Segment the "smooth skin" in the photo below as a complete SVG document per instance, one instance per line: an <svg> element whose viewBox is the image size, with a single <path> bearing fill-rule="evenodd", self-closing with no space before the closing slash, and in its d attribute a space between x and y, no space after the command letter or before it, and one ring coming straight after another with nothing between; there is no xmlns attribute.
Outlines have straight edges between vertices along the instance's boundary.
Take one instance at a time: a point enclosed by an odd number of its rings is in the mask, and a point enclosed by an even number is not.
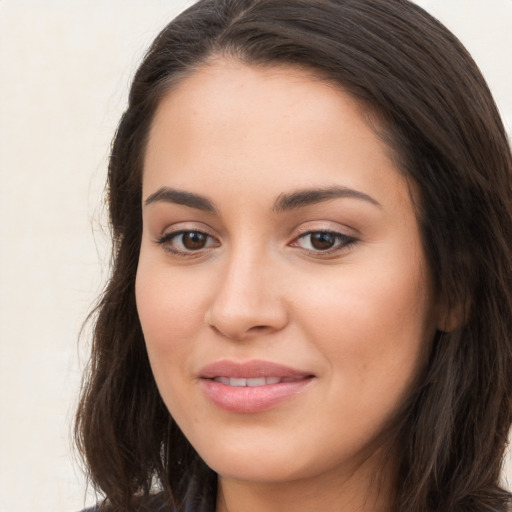
<svg viewBox="0 0 512 512"><path fill-rule="evenodd" d="M168 93L159 106L150 132L143 172L143 234L136 286L137 306L155 379L168 410L201 456L219 475L218 512L389 511L393 493L393 457L383 458L390 448L384 432L413 385L443 314L436 305L408 183L392 161L390 149L378 138L357 102L339 88L298 69L287 67L253 67L220 57L192 73ZM315 376L303 390L267 411L249 414L227 411L214 404L203 392L199 377L203 366L225 359L237 362L265 360L299 369Z"/></svg>

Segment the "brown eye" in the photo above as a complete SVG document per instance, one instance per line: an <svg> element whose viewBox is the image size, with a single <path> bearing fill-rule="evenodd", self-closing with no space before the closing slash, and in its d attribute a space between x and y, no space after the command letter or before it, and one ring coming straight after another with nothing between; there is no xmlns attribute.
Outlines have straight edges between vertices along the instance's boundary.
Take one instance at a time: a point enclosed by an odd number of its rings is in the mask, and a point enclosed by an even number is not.
<svg viewBox="0 0 512 512"><path fill-rule="evenodd" d="M328 231L313 231L300 235L292 245L306 250L311 253L335 253L348 248L357 242L355 238L341 233Z"/></svg>
<svg viewBox="0 0 512 512"><path fill-rule="evenodd" d="M204 250L219 246L218 240L208 234L201 231L184 230L165 234L155 242L160 245L168 252L178 255L190 255L194 253L200 254Z"/></svg>
<svg viewBox="0 0 512 512"><path fill-rule="evenodd" d="M337 236L333 233L327 232L316 232L310 234L310 242L312 247L317 250L327 250L333 247L337 240Z"/></svg>
<svg viewBox="0 0 512 512"><path fill-rule="evenodd" d="M184 248L188 250L196 250L203 249L206 245L208 240L208 236L204 233L200 232L191 231L187 232L181 234L181 241Z"/></svg>

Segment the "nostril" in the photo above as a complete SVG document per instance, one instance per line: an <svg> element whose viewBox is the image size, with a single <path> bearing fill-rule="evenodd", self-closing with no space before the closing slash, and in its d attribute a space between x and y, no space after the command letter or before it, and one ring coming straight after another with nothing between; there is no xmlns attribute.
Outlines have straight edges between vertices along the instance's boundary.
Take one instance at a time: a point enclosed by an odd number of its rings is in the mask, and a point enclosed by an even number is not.
<svg viewBox="0 0 512 512"><path fill-rule="evenodd" d="M229 302L223 302L223 298L213 301L211 305L205 313L204 320L205 324L214 332L222 336L236 340L241 340L248 336L253 337L265 336L281 329L287 324L288 317L283 305L280 301L276 300L271 304L267 301L260 301L259 299L257 304L242 303L233 295ZM235 298L238 300L230 301Z"/></svg>
<svg viewBox="0 0 512 512"><path fill-rule="evenodd" d="M265 325L257 325L259 326L254 326L249 329L251 331L261 331L269 328Z"/></svg>

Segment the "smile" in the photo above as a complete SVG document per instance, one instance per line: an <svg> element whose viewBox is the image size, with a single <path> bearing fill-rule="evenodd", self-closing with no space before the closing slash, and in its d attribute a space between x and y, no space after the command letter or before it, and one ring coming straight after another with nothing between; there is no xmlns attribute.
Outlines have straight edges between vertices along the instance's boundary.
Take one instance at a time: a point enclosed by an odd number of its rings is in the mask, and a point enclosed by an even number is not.
<svg viewBox="0 0 512 512"><path fill-rule="evenodd" d="M215 382L235 387L255 387L278 384L284 382L292 382L300 379L289 378L269 377L249 378L227 377L217 377L211 380Z"/></svg>
<svg viewBox="0 0 512 512"><path fill-rule="evenodd" d="M276 407L283 402L291 400L308 387L315 378L313 374L276 363L256 360L246 362L226 361L216 362L206 366L199 373L200 388L210 403L219 408L232 413L243 414L263 412Z"/></svg>

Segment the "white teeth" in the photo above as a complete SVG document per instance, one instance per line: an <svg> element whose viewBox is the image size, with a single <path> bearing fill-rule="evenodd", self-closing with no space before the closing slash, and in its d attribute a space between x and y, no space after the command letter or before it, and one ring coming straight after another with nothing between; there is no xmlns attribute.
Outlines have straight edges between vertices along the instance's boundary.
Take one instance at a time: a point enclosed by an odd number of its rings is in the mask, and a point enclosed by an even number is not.
<svg viewBox="0 0 512 512"><path fill-rule="evenodd" d="M247 386L247 379L243 378L229 378L229 384L230 386L239 387L243 387Z"/></svg>
<svg viewBox="0 0 512 512"><path fill-rule="evenodd" d="M264 386L266 383L266 381L264 377L260 378L251 378L247 379L247 386Z"/></svg>
<svg viewBox="0 0 512 512"><path fill-rule="evenodd" d="M272 377L246 378L224 377L217 377L213 379L216 383L217 382L235 387L253 387L276 384L283 381L287 381L287 379L282 379L278 377Z"/></svg>

